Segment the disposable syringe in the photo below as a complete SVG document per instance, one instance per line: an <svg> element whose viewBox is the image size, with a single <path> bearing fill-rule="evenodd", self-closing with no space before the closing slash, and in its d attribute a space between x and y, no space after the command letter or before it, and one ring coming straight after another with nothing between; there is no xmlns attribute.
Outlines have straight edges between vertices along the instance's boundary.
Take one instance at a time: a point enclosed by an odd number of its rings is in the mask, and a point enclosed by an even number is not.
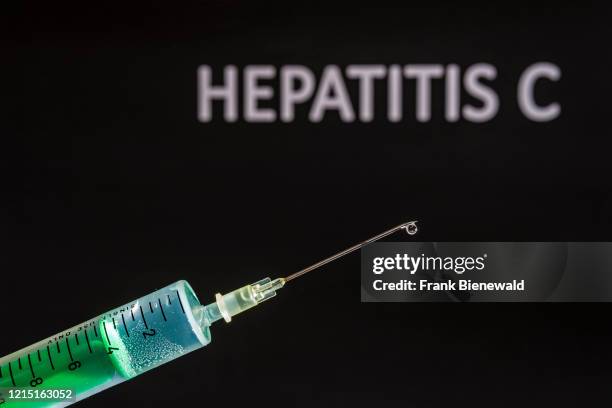
<svg viewBox="0 0 612 408"><path fill-rule="evenodd" d="M211 342L210 325L222 319L229 323L232 317L273 297L287 282L404 228L411 235L416 233L416 225L414 221L400 225L284 278L271 279L266 278L223 295L217 294L214 302L202 306L191 286L184 280L175 283L4 357L0 359L0 408L8 408L26 406L31 408L48 407L63 407L88 397L204 346Z"/></svg>

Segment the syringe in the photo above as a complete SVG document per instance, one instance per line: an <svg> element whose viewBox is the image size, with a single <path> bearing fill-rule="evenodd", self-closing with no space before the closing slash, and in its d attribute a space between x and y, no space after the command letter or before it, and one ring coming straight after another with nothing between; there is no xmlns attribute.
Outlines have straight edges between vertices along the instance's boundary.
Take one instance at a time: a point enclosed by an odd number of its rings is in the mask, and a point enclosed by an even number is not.
<svg viewBox="0 0 612 408"><path fill-rule="evenodd" d="M214 302L205 306L201 305L194 291L186 281L182 280L20 350L0 359L0 408L7 408L25 406L33 408L66 406L95 394L206 345L211 342L210 326L221 318L230 323L232 317L275 296L285 283L371 243L402 229L413 235L417 230L415 220L395 227L284 278L271 279L266 278L223 295L217 294Z"/></svg>

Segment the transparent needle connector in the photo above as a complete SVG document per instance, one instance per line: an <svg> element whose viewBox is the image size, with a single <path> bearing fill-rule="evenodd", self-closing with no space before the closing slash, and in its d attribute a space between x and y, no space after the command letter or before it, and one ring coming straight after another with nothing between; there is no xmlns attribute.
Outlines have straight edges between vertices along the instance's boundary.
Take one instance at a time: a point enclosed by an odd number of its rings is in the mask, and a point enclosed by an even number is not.
<svg viewBox="0 0 612 408"><path fill-rule="evenodd" d="M230 322L232 317L261 303L275 296L277 290L281 289L285 283L285 278L280 278L272 280L268 277L259 281L233 291L224 295L217 293L215 296L215 302L205 307L205 312L210 322L218 320L222 317L226 322Z"/></svg>

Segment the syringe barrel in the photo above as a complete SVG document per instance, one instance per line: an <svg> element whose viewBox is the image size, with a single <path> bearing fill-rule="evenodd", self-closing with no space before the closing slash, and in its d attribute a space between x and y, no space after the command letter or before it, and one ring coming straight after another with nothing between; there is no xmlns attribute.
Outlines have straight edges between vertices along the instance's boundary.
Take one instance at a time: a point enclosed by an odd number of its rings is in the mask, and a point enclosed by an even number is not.
<svg viewBox="0 0 612 408"><path fill-rule="evenodd" d="M9 408L22 406L31 408L46 407L60 407L69 405L206 345L211 341L209 326L212 321L198 300L190 285L185 281L180 281L48 338L0 359L0 394L0 408ZM73 390L75 399L71 401L58 401L22 402L7 397L6 390L14 387L27 388L34 390L49 389Z"/></svg>

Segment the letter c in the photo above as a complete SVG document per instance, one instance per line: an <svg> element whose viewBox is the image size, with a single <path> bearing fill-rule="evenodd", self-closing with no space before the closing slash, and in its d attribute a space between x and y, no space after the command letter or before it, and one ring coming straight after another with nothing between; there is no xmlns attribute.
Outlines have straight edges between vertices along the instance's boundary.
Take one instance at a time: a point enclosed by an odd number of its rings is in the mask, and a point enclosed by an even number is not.
<svg viewBox="0 0 612 408"><path fill-rule="evenodd" d="M541 106L537 105L534 99L534 88L535 84L539 78L545 78L554 81L558 81L561 77L561 70L557 65L545 62L540 62L529 66L523 73L520 78L518 86L518 105L523 114L529 119L536 122L544 122L553 120L560 115L561 109L560 104L555 102L545 106Z"/></svg>

